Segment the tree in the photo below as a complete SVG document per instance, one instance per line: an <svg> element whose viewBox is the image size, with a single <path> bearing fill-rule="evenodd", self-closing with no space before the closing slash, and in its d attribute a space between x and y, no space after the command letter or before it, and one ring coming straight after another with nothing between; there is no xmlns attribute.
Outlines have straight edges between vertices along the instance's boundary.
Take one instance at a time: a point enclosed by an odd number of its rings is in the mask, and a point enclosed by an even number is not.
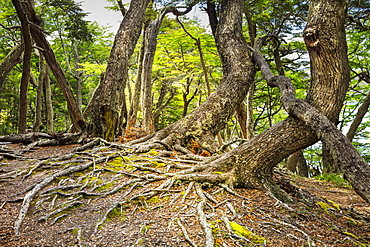
<svg viewBox="0 0 370 247"><path fill-rule="evenodd" d="M114 42L109 59L106 72L95 91L91 99L91 121L88 127L88 132L93 134L95 136L101 136L108 140L114 140L119 124L120 126L119 120L124 98L123 95L128 73L129 60L133 52L141 31L141 26L143 22L145 10L150 0L136 0L131 2L130 7L122 21Z"/></svg>
<svg viewBox="0 0 370 247"><path fill-rule="evenodd" d="M155 142L167 146L179 144L185 144L191 140L198 141L204 149L212 151L210 147L215 135L244 97L251 82L254 74L251 59L248 55L246 42L240 38L241 32L241 11L242 1L222 1L220 19L217 27L216 40L223 65L224 73L223 80L218 90L209 97L203 105L181 120L158 132L151 137L151 144ZM349 70L344 25L346 13L346 1L336 1L335 4L326 0L310 1L309 15L304 34L304 39L310 56L311 68L311 85L307 98L307 102L333 122L337 120L348 88L349 80ZM271 127L237 148L208 164L208 171L221 170L229 175L210 176L209 179L214 181L227 180L237 186L259 188L270 192L279 199L287 201L290 199L272 181L272 170L278 163L291 154L316 142L325 135L321 129L307 128L307 122L303 122L293 114L282 122ZM370 194L364 179L360 179L362 174L367 178L369 167L364 167L364 163L359 159L353 169L342 163L341 170L351 176L350 182L361 196L368 201ZM235 85L243 85L243 89L234 90ZM268 75L267 81L279 79ZM359 173L355 176L352 172L357 169ZM330 149L334 145L330 138ZM220 111L229 113L224 115L220 114ZM227 92L233 92L233 97ZM225 101L229 104L219 104ZM222 99L225 94L227 99ZM343 147L349 148L344 143ZM217 120L211 117L217 116ZM320 9L315 7L321 5ZM149 145L144 148L153 147ZM212 101L212 106L208 105ZM334 153L338 156L338 152Z"/></svg>
<svg viewBox="0 0 370 247"><path fill-rule="evenodd" d="M199 142L203 149L213 153L216 149L214 138L221 129L225 127L226 123L230 117L235 111L236 107L241 103L245 96L251 83L253 82L254 70L248 51L247 45L242 33L242 7L243 1L234 1L236 2L224 1L220 19L217 27L217 31L215 35L216 43L223 65L223 76L220 84L216 91L208 97L202 105L186 116L177 122L155 133L150 142L145 148L146 149L161 145L177 147L181 150L180 146L189 146L193 142ZM161 144L155 144L158 140Z"/></svg>

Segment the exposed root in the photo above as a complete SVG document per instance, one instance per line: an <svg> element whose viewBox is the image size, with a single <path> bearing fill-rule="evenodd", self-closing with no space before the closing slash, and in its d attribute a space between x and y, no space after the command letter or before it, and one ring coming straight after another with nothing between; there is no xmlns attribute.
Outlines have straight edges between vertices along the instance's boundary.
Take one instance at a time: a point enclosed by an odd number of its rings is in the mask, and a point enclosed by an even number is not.
<svg viewBox="0 0 370 247"><path fill-rule="evenodd" d="M104 142L94 139L94 144L90 143L82 148L76 148L62 157L39 161L33 161L34 166L26 171L27 182L32 181L33 177L42 173L51 173L39 182L34 183L27 188L15 227L15 233L20 233L22 223L32 204L34 208L31 214L41 221L46 221L51 225L64 224L78 212L94 212L96 222L88 229L78 223L72 230L77 238L76 243L82 246L97 244L83 235L93 233L92 237L104 235L106 230L119 221L132 222L141 220L142 215L155 215L143 225L138 226L140 238L136 242L146 245L142 241L152 234L151 224L159 219L168 221L167 225L159 227L165 232L181 233L182 239L192 246L213 246L217 243L221 246L249 246L268 243L271 234L295 243L312 245L317 244L326 245L318 239L313 239L303 225L292 224L279 214L283 211L287 211L293 216L300 217L295 205L285 204L272 197L268 197L270 208L260 204L257 197L245 195L244 190L234 189L229 182L232 173L207 173L209 166L209 158L196 160L193 155L172 157L162 156L161 150L138 154L129 152L122 144L114 145L106 142L103 146L96 146ZM353 242L358 240L351 236L351 230L342 228L331 220L332 215L349 220L358 225L365 223L365 216L357 214L345 209L336 210L334 204L321 198L321 204L317 204L317 198L312 197L306 200L304 191L292 190L293 197L298 197L297 202L310 209L328 205L328 216L323 209L324 216L322 222L331 222L331 227L344 235ZM110 205L97 209L95 204L104 198L112 201ZM318 216L312 211L307 211L308 218ZM258 228L267 229L268 233L256 232ZM17 170L8 176L12 176L22 171ZM8 206L4 202L0 208ZM15 179L21 180L19 174ZM90 151L84 151L87 146ZM240 229L234 228L239 225Z"/></svg>
<svg viewBox="0 0 370 247"><path fill-rule="evenodd" d="M14 225L15 233L19 235L20 228L23 221L26 216L27 213L30 206L30 204L33 198L38 192L49 184L57 178L60 177L64 176L77 172L82 171L90 167L94 164L94 162L88 162L86 163L78 166L74 166L56 173L49 176L39 183L29 192L24 196L24 199L17 219ZM97 163L103 162L107 160L107 157L103 157L95 161L95 163ZM114 158L118 156L117 154L109 157L110 158Z"/></svg>
<svg viewBox="0 0 370 247"><path fill-rule="evenodd" d="M181 221L181 219L178 219L176 220L178 224L181 229L185 239L191 246L196 247L198 246L190 239L190 238L185 227L184 226Z"/></svg>
<svg viewBox="0 0 370 247"><path fill-rule="evenodd" d="M205 233L205 247L213 247L215 242L214 239L212 232L212 228L210 226L207 222L206 217L203 210L204 208L205 201L201 201L198 205L197 208L197 212L199 219L201 225Z"/></svg>

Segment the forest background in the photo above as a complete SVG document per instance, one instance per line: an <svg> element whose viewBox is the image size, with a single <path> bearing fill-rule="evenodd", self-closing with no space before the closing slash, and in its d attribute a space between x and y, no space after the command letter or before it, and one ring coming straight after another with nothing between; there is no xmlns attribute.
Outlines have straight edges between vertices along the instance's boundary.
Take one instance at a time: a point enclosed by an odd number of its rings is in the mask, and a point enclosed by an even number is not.
<svg viewBox="0 0 370 247"><path fill-rule="evenodd" d="M368 219L364 204L347 192L351 188L368 203L370 202L369 169L369 119L367 114L370 102L368 57L369 39L369 1L320 0L302 1L265 0L261 1L228 0L216 1L162 1L134 0L129 4L111 0L109 9L120 14L123 19L116 33L96 22L89 21L80 3L70 0L36 1L3 1L1 6L0 105L1 164L3 168L0 182L9 187L2 187L1 209L9 216L1 219L8 224L15 221L8 235L16 242L18 233L25 233L21 238L28 238L37 227L34 218L43 213L41 221L54 218L50 226L45 225L42 241L47 242L50 235L44 233L62 227L71 234L75 228L80 246L86 240L95 242L91 235L105 232L115 214L122 223L146 233L152 223L142 227L134 214L139 213L150 219L156 214L164 214L159 224L167 226L168 241L174 241L172 222L188 222L188 226L196 226L185 240L191 245L205 241L207 247L218 241L251 242L240 231L239 223L255 225L256 216L279 222L274 241L287 241L291 238L311 244L311 236L293 225L303 221L302 230L308 225L320 225L320 239L314 241L339 242L345 245L349 237L339 240L336 234L349 236L351 243L367 244ZM327 193L341 193L336 199L343 201L343 208L324 196L318 198L299 188L299 182L309 188L316 183L301 177L312 177L334 181L346 188L346 192L323 189ZM202 21L188 14L195 8L209 16L209 28L203 26ZM57 144L60 150L67 149L69 154L50 156L54 149L36 147ZM256 203L267 207L272 199L277 201L267 218ZM284 234L280 226L289 226L299 232L299 237ZM331 233L326 237L326 217L330 217ZM22 202L17 216L12 203ZM84 222L90 217L89 224L70 221L76 218ZM158 210L170 199L171 203L163 210ZM124 237L123 244L132 236L130 232ZM28 146L13 145L9 142L20 142ZM217 228L222 220L224 224L222 231ZM227 219L238 219L237 225ZM73 211L74 217L63 211ZM351 210L353 205L362 212ZM183 215L178 219L171 213ZM297 186L290 182L298 179ZM165 203L152 207L147 205Z"/></svg>
<svg viewBox="0 0 370 247"><path fill-rule="evenodd" d="M179 17L179 21L172 15L167 15L161 26L153 68L153 108L155 130L161 129L176 121L201 104L218 85L222 74L221 65L211 32L204 27L201 21L193 15L190 20L186 15ZM105 69L114 37L112 29L99 23L86 20L87 13L83 9L81 3L70 1L52 1L46 5L41 1L36 3L36 9L42 13L45 31L60 64L67 77L80 108L84 110ZM247 3L255 14L253 17L258 35L275 35L281 37L264 47L263 52L272 68L278 73L286 75L292 79L297 91L298 98L304 98L309 84L309 61L304 43L301 37L308 9L308 2L292 1L261 1L257 3L253 2ZM349 18L346 25L349 57L351 65L351 84L337 126L344 134L348 133L362 156L369 162L369 120L367 115L369 82L368 51L369 47L367 21L368 1L352 1L349 10ZM50 88L42 88L39 83L42 64L37 49L32 53L31 78L27 91L27 130L49 132L68 131L71 121L63 94L51 73L46 75L50 80ZM253 114L248 126L251 135L257 134L285 118L286 114L281 106L278 95L278 91L265 85L261 75L257 73L255 89L251 99L245 99L245 107L252 107ZM5 78L1 78L0 85L1 94L0 99L0 135L6 135L17 132L19 124L21 63L18 63ZM3 1L0 18L2 26L1 59L2 61L20 41L19 21L11 1ZM129 76L125 90L127 109L130 109L137 75L140 46L140 40L130 61ZM324 169L322 159L321 145L317 144L306 149L304 154L310 168L310 175L319 175ZM220 133L219 142L230 143L244 138L235 115ZM120 14L118 5L114 5L116 1L107 1L107 8ZM201 43L200 50L203 54L204 68L194 39L199 39ZM154 12L170 2L163 1L152 7ZM246 24L244 26L246 39L250 40ZM42 96L42 90L46 96L49 89L49 101ZM352 133L347 132L353 123ZM200 12L206 7L199 5ZM139 111L139 120L143 117ZM136 127L142 127L139 121Z"/></svg>

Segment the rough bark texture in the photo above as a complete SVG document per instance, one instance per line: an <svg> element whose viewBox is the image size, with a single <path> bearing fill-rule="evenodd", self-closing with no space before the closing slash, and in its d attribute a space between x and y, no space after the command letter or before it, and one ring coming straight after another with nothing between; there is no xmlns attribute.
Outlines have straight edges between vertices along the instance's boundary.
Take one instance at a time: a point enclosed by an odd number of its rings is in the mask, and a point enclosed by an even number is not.
<svg viewBox="0 0 370 247"><path fill-rule="evenodd" d="M88 131L95 136L99 136L111 141L115 136L119 122L121 109L122 109L124 89L128 74L129 60L133 52L140 34L141 27L143 22L145 10L150 0L135 0L131 2L130 7L125 16L116 35L114 43L108 62L106 73L103 79L99 84L93 95L91 102L91 120Z"/></svg>
<svg viewBox="0 0 370 247"><path fill-rule="evenodd" d="M223 77L217 90L209 96L205 102L191 113L177 122L158 132L153 136L152 141L161 140L167 138L161 142L169 145L180 144L186 146L192 141L196 141L200 143L202 148L214 153L216 149L214 138L217 134L225 125L228 120L235 111L236 107L240 104L245 97L254 77L254 67L251 61L246 42L242 34L242 11L243 1L239 0L235 1L222 1L221 14L218 24L215 38L223 66Z"/></svg>
<svg viewBox="0 0 370 247"><path fill-rule="evenodd" d="M148 133L154 133L153 109L152 86L152 68L156 49L157 43L157 38L159 31L160 26L164 17L167 12L163 10L156 19L150 22L146 30L146 34L144 44L145 49L144 54L143 60L142 75L141 74L142 82L142 102L143 122L143 126L144 130Z"/></svg>
<svg viewBox="0 0 370 247"><path fill-rule="evenodd" d="M18 133L22 134L26 132L27 124L27 103L28 87L28 83L30 79L31 70L31 59L32 45L32 41L30 33L28 19L29 19L29 15L22 6L21 2L18 0L12 0L13 5L14 5L21 23L22 33L22 37L24 44L24 51L22 69L22 74L20 86L19 111Z"/></svg>
<svg viewBox="0 0 370 247"><path fill-rule="evenodd" d="M2 89L4 81L7 76L11 70L14 66L22 61L21 56L24 50L24 44L23 42L13 47L13 49L11 50L0 64L0 94L2 93Z"/></svg>
<svg viewBox="0 0 370 247"><path fill-rule="evenodd" d="M82 114L78 107L77 103L74 97L69 84L64 73L59 64L52 49L43 32L43 30L40 26L43 21L41 17L36 15L36 13L34 9L30 3L25 2L23 6L29 14L29 18L28 21L32 23L29 27L32 37L38 47L43 48L41 50L45 57L45 59L56 79L66 99L67 103L68 111L72 121L72 124L78 129L85 129L85 121L82 116Z"/></svg>
<svg viewBox="0 0 370 247"><path fill-rule="evenodd" d="M286 168L292 172L297 174L303 177L308 177L308 168L307 163L304 157L303 152L304 151L300 150L290 155L285 165Z"/></svg>
<svg viewBox="0 0 370 247"><path fill-rule="evenodd" d="M332 120L337 119L348 87L349 79L348 61L344 28L344 24L346 5L345 1L333 1L322 0L320 1L311 1L311 6L306 30L304 34L309 51L312 65L311 71L312 77L312 83L309 94L309 102L315 106L323 115L327 116ZM271 177L273 168L280 162L291 154L316 142L318 138L313 130L296 118L289 117L280 123L279 123L227 154L219 160L215 161L216 164L222 165L228 170L235 168L235 179L234 183L239 186L266 189L276 196L283 200L290 200L273 182ZM272 74L265 78L269 81L275 77ZM268 68L261 67L261 71ZM320 35L311 36L315 33ZM316 44L317 38L320 39ZM282 100L285 96L283 93Z"/></svg>

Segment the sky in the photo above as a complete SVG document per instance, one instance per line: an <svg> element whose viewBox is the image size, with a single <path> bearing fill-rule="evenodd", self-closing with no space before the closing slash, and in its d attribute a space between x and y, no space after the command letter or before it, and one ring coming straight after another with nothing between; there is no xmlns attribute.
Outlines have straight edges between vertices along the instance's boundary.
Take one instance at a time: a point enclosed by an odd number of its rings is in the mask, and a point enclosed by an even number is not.
<svg viewBox="0 0 370 247"><path fill-rule="evenodd" d="M85 11L89 13L89 14L85 19L89 21L97 21L100 25L104 26L111 25L110 31L116 33L119 27L122 17L121 12L108 10L104 7L113 5L105 0L84 0L80 3L82 3L82 7ZM206 27L208 24L208 19L204 11L200 11L196 6L187 16L190 18L193 18L193 16L197 16L202 20L202 24ZM130 0L123 0L123 4L130 2Z"/></svg>
<svg viewBox="0 0 370 247"><path fill-rule="evenodd" d="M105 26L111 26L110 30L114 33L116 33L119 27L119 25L122 19L123 18L121 13L117 11L112 11L105 8L107 6L113 6L105 0L83 0L85 1L81 1L82 5L82 7L85 11L89 13L89 14L85 19L89 21L97 21L100 25ZM125 3L129 2L128 0L124 0L121 2Z"/></svg>

